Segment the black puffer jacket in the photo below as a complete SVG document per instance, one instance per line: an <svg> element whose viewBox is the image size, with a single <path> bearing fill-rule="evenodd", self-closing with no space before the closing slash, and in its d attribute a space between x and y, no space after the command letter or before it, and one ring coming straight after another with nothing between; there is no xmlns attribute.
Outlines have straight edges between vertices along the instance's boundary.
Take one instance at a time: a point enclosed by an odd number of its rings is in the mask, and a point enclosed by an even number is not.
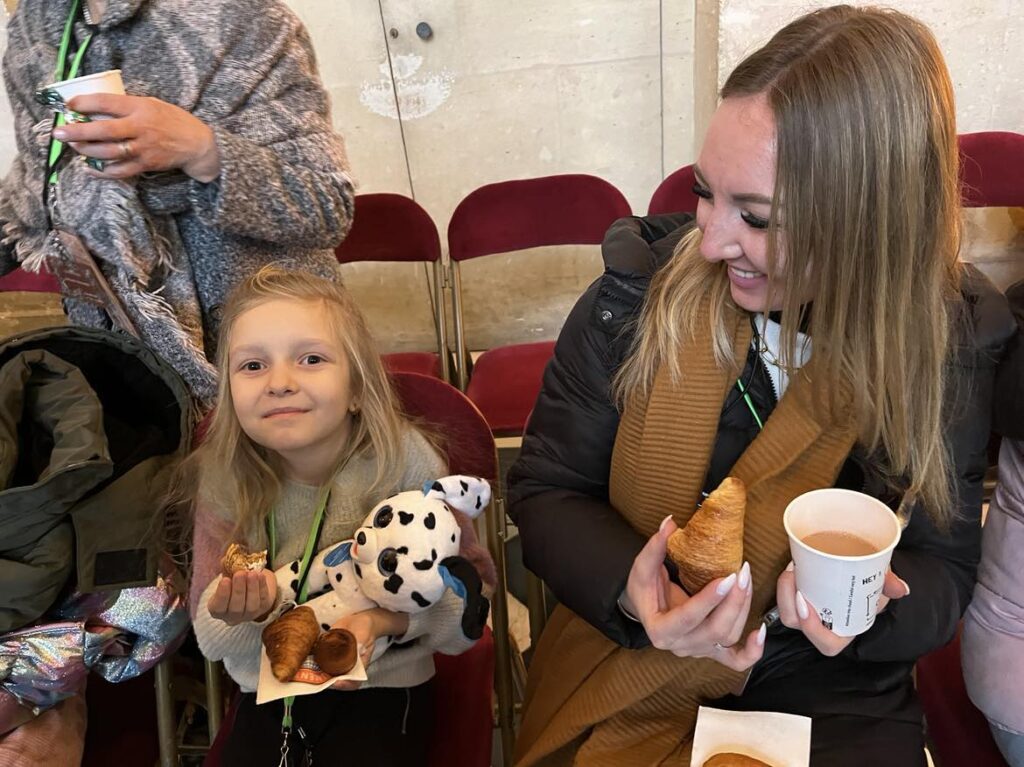
<svg viewBox="0 0 1024 767"><path fill-rule="evenodd" d="M651 276L668 258L693 217L683 214L619 220L610 228L603 245L605 272L581 297L564 325L524 439L522 453L509 475L510 512L521 533L526 565L546 581L560 601L615 641L627 647L644 647L649 641L639 625L625 618L616 606L633 561L645 541L608 502L609 469L620 416L608 397L611 378L625 357ZM856 639L839 658L823 658L800 633L772 624L763 660L754 668L747 690L769 679L787 676L798 669L803 678L819 677L807 699L806 711L845 710L837 690L888 691L902 689L915 659L950 640L971 595L980 547L980 515L994 369L1015 327L1003 296L977 271L970 268L963 289L968 317L955 361L959 398L947 408L957 484L958 516L950 536L939 533L923 512L914 514L893 557L892 569L910 584L913 597L891 603L869 632ZM705 489L717 486L759 431L748 408L734 405L732 394L724 405ZM892 503L868 458L855 449L842 470L836 485L859 489ZM776 405L774 391L764 367L752 351L742 376L762 417ZM894 701L887 715L903 704Z"/></svg>

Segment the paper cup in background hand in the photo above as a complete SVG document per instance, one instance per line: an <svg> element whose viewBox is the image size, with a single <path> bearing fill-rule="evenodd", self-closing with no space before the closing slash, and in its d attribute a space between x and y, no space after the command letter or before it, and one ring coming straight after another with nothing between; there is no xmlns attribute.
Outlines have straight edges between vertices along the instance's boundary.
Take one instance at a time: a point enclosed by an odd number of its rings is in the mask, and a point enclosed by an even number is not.
<svg viewBox="0 0 1024 767"><path fill-rule="evenodd" d="M878 601L893 551L900 538L901 526L896 515L881 501L859 492L832 488L812 491L799 496L790 503L784 514L784 527L789 537L797 588L817 611L824 625L840 637L856 636L868 630L875 620ZM854 536L870 544L871 552L857 557L825 553L803 542L814 533L842 533Z"/></svg>
<svg viewBox="0 0 1024 767"><path fill-rule="evenodd" d="M65 104L76 96L94 94L105 94L126 95L121 75L121 70L115 69L57 82L44 86L43 90L50 90L59 94ZM104 119L108 116L94 115L91 119Z"/></svg>

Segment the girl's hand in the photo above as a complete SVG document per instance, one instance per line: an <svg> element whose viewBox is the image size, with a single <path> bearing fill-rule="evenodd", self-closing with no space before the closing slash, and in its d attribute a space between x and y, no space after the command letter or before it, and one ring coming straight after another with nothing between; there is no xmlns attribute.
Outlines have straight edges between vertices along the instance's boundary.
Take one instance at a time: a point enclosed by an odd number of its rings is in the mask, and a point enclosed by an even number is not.
<svg viewBox="0 0 1024 767"><path fill-rule="evenodd" d="M53 136L58 140L68 142L80 154L109 161L103 172L91 171L92 175L102 178L121 179L137 176L142 173L180 169L194 179L207 184L220 174L220 161L212 130L205 123L181 108L154 98L111 94L92 94L75 97L68 102L68 108L86 115L106 115L112 118L70 124L54 129Z"/></svg>
<svg viewBox="0 0 1024 767"><path fill-rule="evenodd" d="M394 612L381 608L372 608L367 610L342 617L331 626L332 629L340 628L350 631L356 639L359 655L364 667L368 666L372 657L377 638L383 636L403 636L409 628L409 618L407 614ZM330 688L337 690L355 690L361 686L361 682L356 680L343 680L334 683Z"/></svg>
<svg viewBox="0 0 1024 767"><path fill-rule="evenodd" d="M838 655L852 642L855 637L842 637L837 635L823 625L815 608L796 588L794 564L790 563L777 580L777 600L781 622L787 627L801 630L812 644L824 655L831 657ZM903 598L909 595L910 589L907 583L888 570L885 576L882 593L879 598L876 614L882 613L890 600Z"/></svg>
<svg viewBox="0 0 1024 767"><path fill-rule="evenodd" d="M668 516L655 535L651 537L634 561L621 602L624 608L637 617L643 625L654 647L671 652L679 657L710 657L733 670L744 671L762 657L765 632L764 627L751 633L741 642L751 603L752 585L749 564L745 563L739 572L713 581L692 597L669 579L664 563L667 551L667 539L677 527Z"/></svg>
<svg viewBox="0 0 1024 767"><path fill-rule="evenodd" d="M261 620L273 609L276 599L277 584L274 572L265 568L262 572L244 571L235 572L231 578L223 576L208 603L208 609L212 617L223 621L232 626L248 621Z"/></svg>

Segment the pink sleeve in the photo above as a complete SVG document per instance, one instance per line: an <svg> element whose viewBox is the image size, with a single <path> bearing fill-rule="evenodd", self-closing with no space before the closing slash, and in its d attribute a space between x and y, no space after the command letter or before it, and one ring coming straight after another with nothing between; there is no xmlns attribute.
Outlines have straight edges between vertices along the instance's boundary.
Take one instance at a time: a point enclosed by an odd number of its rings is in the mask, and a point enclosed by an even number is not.
<svg viewBox="0 0 1024 767"><path fill-rule="evenodd" d="M193 538L192 576L190 585L189 604L190 615L195 618L198 600L203 592L220 571L220 560L227 547L231 531L231 525L223 520L217 519L200 500L196 505Z"/></svg>
<svg viewBox="0 0 1024 767"><path fill-rule="evenodd" d="M490 554L486 548L479 543L472 521L465 515L459 512L453 512L460 527L461 532L460 549L460 555L472 564L477 571L482 581L493 589L497 587L496 567Z"/></svg>

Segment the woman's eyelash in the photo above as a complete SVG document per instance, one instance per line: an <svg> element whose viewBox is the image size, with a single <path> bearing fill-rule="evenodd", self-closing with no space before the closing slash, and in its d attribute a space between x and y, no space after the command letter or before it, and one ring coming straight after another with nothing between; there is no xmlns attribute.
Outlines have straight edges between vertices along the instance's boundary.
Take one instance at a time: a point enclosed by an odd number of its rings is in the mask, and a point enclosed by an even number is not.
<svg viewBox="0 0 1024 767"><path fill-rule="evenodd" d="M706 187L701 185L698 181L693 185L692 190L693 194L700 198L707 200L712 199L711 191Z"/></svg>
<svg viewBox="0 0 1024 767"><path fill-rule="evenodd" d="M769 220L745 211L741 214L741 218L751 227L757 229L767 229L769 225Z"/></svg>

